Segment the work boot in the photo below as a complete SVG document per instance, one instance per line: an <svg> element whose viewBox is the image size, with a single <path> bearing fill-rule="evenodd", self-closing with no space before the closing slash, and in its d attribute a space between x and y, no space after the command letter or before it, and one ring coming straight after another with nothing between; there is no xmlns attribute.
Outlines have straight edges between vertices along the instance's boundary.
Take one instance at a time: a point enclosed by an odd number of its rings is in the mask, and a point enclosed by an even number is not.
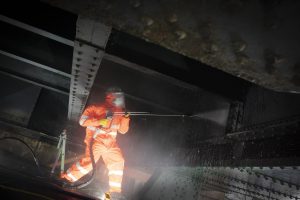
<svg viewBox="0 0 300 200"><path fill-rule="evenodd" d="M57 184L62 187L72 186L74 185L74 181L73 183L68 176L64 173L63 172L60 176L60 179L56 181Z"/></svg>
<svg viewBox="0 0 300 200"><path fill-rule="evenodd" d="M58 186L63 187L66 185L68 185L72 183L70 182L66 179L61 177L57 178L59 177L50 177L51 182Z"/></svg>
<svg viewBox="0 0 300 200"><path fill-rule="evenodd" d="M71 182L70 178L68 177L66 173L61 173L60 175L60 179L63 180L70 182Z"/></svg>
<svg viewBox="0 0 300 200"><path fill-rule="evenodd" d="M104 200L111 200L111 196L109 192L106 192L104 198Z"/></svg>
<svg viewBox="0 0 300 200"><path fill-rule="evenodd" d="M126 200L125 196L124 196L120 193L114 192L110 193L109 192L105 193L105 199L103 200Z"/></svg>

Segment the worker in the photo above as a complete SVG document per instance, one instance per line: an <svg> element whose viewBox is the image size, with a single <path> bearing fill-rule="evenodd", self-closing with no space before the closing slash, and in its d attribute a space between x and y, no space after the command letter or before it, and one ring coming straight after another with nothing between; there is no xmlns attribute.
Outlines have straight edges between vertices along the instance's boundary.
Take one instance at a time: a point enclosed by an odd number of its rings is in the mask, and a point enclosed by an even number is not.
<svg viewBox="0 0 300 200"><path fill-rule="evenodd" d="M117 133L125 134L129 128L129 123L130 119L128 114L120 115L114 113L119 112L124 112L125 108L125 101L124 94L120 88L112 87L106 91L105 102L100 105L91 105L86 108L80 118L79 123L81 126L86 127L86 134L84 142L86 143L85 156L71 166L66 172L61 175L61 178L73 183L80 179L83 176L89 173L92 169L92 163L89 151L90 145L90 141L94 138L92 149L93 155L96 163L101 156L108 170L109 184L109 191L105 193L106 199L113 199L114 195L118 200L122 196L121 191L121 185L123 176L124 160L121 149L119 147L116 141Z"/></svg>

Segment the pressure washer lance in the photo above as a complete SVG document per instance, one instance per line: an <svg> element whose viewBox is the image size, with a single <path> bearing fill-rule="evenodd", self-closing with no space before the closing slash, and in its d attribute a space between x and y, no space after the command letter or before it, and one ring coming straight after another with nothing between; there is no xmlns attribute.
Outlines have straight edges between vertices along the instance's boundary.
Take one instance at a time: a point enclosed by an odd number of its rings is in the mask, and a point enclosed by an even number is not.
<svg viewBox="0 0 300 200"><path fill-rule="evenodd" d="M147 112L114 112L115 115L124 115L128 114L132 116L147 116L162 117L191 117L191 116L183 114L159 114Z"/></svg>

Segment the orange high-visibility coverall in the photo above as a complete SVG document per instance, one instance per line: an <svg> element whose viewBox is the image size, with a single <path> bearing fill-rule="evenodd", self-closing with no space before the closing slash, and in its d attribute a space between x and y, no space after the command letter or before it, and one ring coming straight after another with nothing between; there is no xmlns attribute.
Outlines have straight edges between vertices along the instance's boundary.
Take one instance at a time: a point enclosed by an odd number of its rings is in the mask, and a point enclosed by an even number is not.
<svg viewBox="0 0 300 200"><path fill-rule="evenodd" d="M110 106L109 104L105 104L100 106L92 105L86 108L81 117L79 122L81 126L86 127L86 136L84 141L86 145L85 156L76 163L71 166L62 177L65 178L71 182L75 182L83 176L90 172L92 169L92 165L90 156L89 151L91 138L92 139L93 137L94 141L92 148L92 150L94 157L96 163L102 155L105 164L108 169L109 183L110 192L121 192L121 186L123 174L124 164L124 159L121 151L116 141L117 132L124 134L128 131L130 118L128 117L117 115L113 115L106 127L100 126L100 119L105 119L107 111L118 112L122 111L122 109Z"/></svg>

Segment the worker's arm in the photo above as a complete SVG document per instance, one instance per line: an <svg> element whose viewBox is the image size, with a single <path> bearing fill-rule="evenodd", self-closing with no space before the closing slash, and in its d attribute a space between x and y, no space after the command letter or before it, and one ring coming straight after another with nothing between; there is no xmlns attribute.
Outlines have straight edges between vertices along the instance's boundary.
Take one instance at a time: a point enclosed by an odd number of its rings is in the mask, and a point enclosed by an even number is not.
<svg viewBox="0 0 300 200"><path fill-rule="evenodd" d="M96 106L91 105L93 106L88 106L83 113L79 121L79 123L80 125L85 127L90 126L100 126L101 124L101 119L100 121L99 117L96 118L95 112L96 110L97 109L97 116L102 116L101 115L105 116L105 108L100 107L100 108L96 108ZM102 113L103 111L103 115Z"/></svg>
<svg viewBox="0 0 300 200"><path fill-rule="evenodd" d="M129 124L130 120L129 115L125 116L127 115L123 116L121 120L119 129L118 130L119 133L124 134L128 132L129 128Z"/></svg>

